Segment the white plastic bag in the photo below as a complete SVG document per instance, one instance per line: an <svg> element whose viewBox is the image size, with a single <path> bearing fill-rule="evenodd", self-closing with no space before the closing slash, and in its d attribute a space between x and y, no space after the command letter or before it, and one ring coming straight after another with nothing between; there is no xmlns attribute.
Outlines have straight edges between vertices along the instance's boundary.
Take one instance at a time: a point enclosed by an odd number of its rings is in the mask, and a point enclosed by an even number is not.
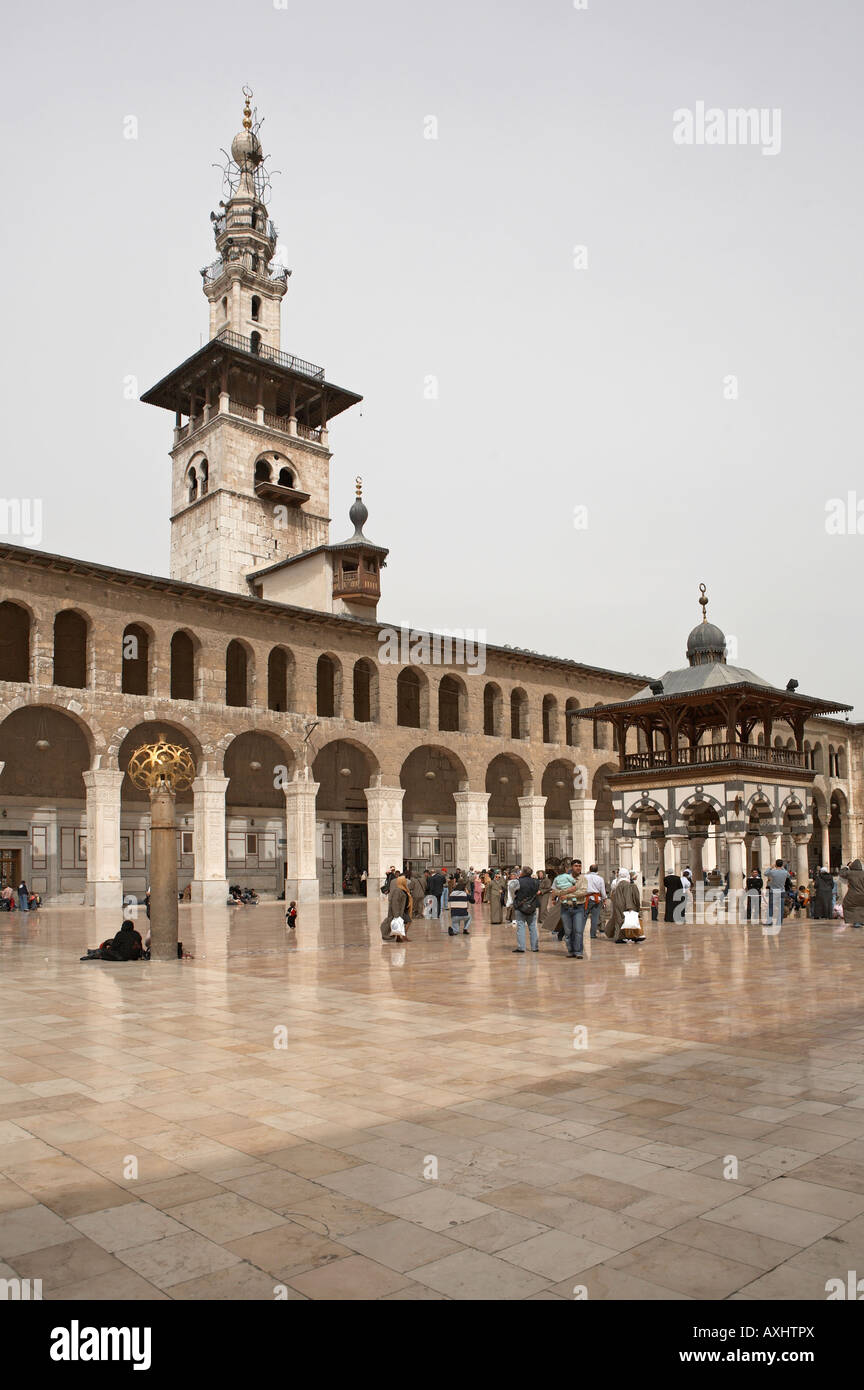
<svg viewBox="0 0 864 1390"><path fill-rule="evenodd" d="M405 933L405 926L403 918L400 916L396 916L390 921L391 933L395 936L400 936L404 937Z"/></svg>

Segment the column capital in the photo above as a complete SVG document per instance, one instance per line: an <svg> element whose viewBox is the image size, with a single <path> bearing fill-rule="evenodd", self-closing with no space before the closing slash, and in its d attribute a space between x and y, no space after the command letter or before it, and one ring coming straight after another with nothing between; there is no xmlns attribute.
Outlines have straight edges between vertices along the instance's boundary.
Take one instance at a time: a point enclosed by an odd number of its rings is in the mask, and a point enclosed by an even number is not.
<svg viewBox="0 0 864 1390"><path fill-rule="evenodd" d="M570 800L569 804L571 812L584 811L589 811L593 814L597 804L596 800L585 797L581 797Z"/></svg>
<svg viewBox="0 0 864 1390"><path fill-rule="evenodd" d="M453 797L457 804L467 807L473 806L479 809L487 808L491 793L487 792L478 792L466 790L453 793Z"/></svg>
<svg viewBox="0 0 864 1390"><path fill-rule="evenodd" d="M119 792L125 773L119 770L105 769L87 769L81 774L88 791L107 793L113 791Z"/></svg>
<svg viewBox="0 0 864 1390"><path fill-rule="evenodd" d="M547 801L547 797L533 794L517 797L518 806L524 809L543 809Z"/></svg>
<svg viewBox="0 0 864 1390"><path fill-rule="evenodd" d="M401 804L404 798L405 791L403 787L377 786L366 788L364 793L366 797L368 806L383 806L389 804L394 807Z"/></svg>
<svg viewBox="0 0 864 1390"><path fill-rule="evenodd" d="M222 774L199 774L190 785L194 794L209 794L224 793L227 789L230 779Z"/></svg>

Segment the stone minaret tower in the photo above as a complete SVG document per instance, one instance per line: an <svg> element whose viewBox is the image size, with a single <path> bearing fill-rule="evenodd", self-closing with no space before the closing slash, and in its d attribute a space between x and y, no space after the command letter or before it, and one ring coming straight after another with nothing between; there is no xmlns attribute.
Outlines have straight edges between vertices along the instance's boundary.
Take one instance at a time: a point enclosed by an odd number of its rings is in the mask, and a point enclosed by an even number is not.
<svg viewBox="0 0 864 1390"><path fill-rule="evenodd" d="M269 182L247 88L242 130L233 139L227 174L231 196L211 218L219 258L202 271L204 292L209 302L209 342L142 396L142 401L172 410L176 417L172 452L171 578L248 595L252 573L329 542L329 420L362 398L327 381L324 368L280 350L280 309L290 271L272 262L278 235L264 204Z"/></svg>

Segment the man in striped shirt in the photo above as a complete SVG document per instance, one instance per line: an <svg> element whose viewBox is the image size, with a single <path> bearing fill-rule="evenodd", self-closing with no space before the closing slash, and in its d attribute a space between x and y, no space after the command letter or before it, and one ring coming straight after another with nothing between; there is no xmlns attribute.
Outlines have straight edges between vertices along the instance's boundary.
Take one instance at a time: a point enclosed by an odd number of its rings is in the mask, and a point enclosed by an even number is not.
<svg viewBox="0 0 864 1390"><path fill-rule="evenodd" d="M460 930L466 935L470 935L469 924L469 902L466 882L464 878L459 878L450 890L449 901L451 923L447 933L452 936L460 934Z"/></svg>

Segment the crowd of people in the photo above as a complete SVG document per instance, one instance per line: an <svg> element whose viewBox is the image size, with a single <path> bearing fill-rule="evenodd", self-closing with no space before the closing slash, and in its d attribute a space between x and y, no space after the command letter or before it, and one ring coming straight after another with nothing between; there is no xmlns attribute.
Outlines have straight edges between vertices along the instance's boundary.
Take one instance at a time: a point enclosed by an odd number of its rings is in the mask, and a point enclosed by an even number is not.
<svg viewBox="0 0 864 1390"><path fill-rule="evenodd" d="M864 868L857 858L844 867L815 866L804 881L799 882L796 873L781 857L763 873L757 866L750 869L738 906L738 919L771 925L780 924L791 917L824 920L841 919L854 928L860 928L864 922ZM692 920L695 907L701 895L703 904L707 895L726 901L729 897L729 874L722 876L715 870L696 881L688 866L680 874L670 873L664 877L665 901L664 921L673 922ZM652 919L657 917L657 904L652 894Z"/></svg>
<svg viewBox="0 0 864 1390"><path fill-rule="evenodd" d="M534 872L530 866L514 866L507 869L460 870L432 869L422 875L407 868L401 874L391 865L381 890L388 900L380 934L385 941L407 941L410 922L419 918L441 921L450 936L471 935L474 911L482 902L489 906L491 924L513 923L517 932L513 954L539 951L539 930L545 930L565 943L567 958L584 960L584 931L588 924L591 939L638 944L646 940L641 914L641 888L636 872L622 867L608 888L596 864L591 864L585 874L580 860L571 860Z"/></svg>
<svg viewBox="0 0 864 1390"><path fill-rule="evenodd" d="M608 887L596 864L591 864L586 874L578 858L534 872L527 866L483 870L435 868L422 873L406 865L401 873L391 865L381 890L388 900L380 935L388 941L407 941L410 924L418 918L441 921L450 936L471 935L475 908L488 903L491 924L510 922L516 927L515 955L539 950L539 930L546 930L565 943L568 958L584 960L584 933L587 924L592 940L640 944L646 940L644 921L647 911L654 922L660 919L660 886L653 888L647 908L642 905L644 880L636 870L621 866ZM780 858L764 875L755 867L748 876L740 905L740 917L749 921L778 925L791 916L826 920L840 918L856 929L864 923L864 869L859 859L840 869L816 868L806 883L797 883L794 871ZM710 893L725 903L729 896L728 876L706 871L696 883L690 868L664 877L665 922L698 921L695 907Z"/></svg>
<svg viewBox="0 0 864 1390"><path fill-rule="evenodd" d="M4 881L0 887L0 910L9 912L17 910L30 911L38 909L41 905L41 896L29 888L23 879L15 890L11 884Z"/></svg>

